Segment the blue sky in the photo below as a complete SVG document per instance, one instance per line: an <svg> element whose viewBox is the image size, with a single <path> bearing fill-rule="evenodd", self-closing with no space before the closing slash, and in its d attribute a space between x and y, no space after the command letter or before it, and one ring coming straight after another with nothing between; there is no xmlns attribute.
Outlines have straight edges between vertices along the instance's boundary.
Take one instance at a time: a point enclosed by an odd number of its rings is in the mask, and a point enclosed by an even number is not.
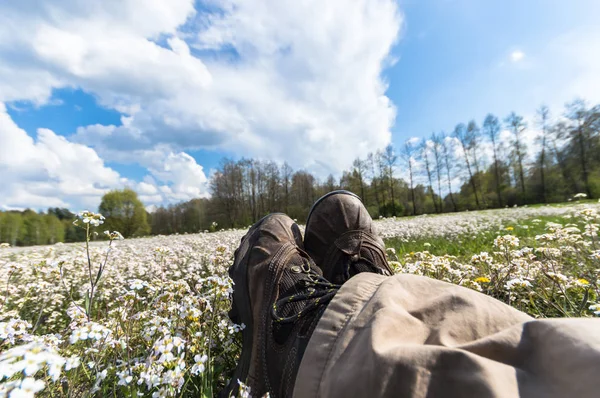
<svg viewBox="0 0 600 398"><path fill-rule="evenodd" d="M562 104L578 94L593 100L593 91L579 92L570 86L579 72L579 59L567 59L557 46L562 36L575 35L572 46L577 46L577 38L585 38L587 32L598 33L599 2L587 1L528 0L484 1L460 0L454 1L404 1L401 6L406 18L402 37L394 52L398 57L398 63L386 73L390 82L388 94L399 109L394 129L394 142L398 143L408 136L428 134L432 131L450 130L459 122L474 118L480 123L489 111L503 117L513 110L529 116L542 103L547 103L558 113ZM599 43L594 47L584 42L582 51L597 52ZM523 58L515 62L511 62L511 53L523 52ZM590 69L600 73L599 64L589 65Z"/></svg>
<svg viewBox="0 0 600 398"><path fill-rule="evenodd" d="M392 143L399 147L407 138L428 136L433 131L451 131L455 124L473 119L481 122L489 111L502 117L514 110L530 120L539 104L547 103L557 116L563 103L579 95L593 102L600 101L600 29L597 19L600 3L592 0L562 1L553 0L507 1L445 0L415 1L369 0L319 2L227 0L220 1L154 0L141 10L134 0L79 3L74 0L60 0L48 6L0 4L0 57L8 66L0 69L0 138L6 143L0 151L0 171L10 176L0 198L0 208L66 206L77 209L95 206L105 190L129 185L140 192L146 204L159 205L210 194L207 179L222 157L251 157L289 162L295 169L305 168L322 177L348 168L354 158Z"/></svg>

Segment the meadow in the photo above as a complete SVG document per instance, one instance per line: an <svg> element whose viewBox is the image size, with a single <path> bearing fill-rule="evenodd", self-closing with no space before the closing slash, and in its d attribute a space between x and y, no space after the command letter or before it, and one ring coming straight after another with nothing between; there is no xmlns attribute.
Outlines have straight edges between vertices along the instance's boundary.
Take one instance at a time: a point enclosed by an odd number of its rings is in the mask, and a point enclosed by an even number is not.
<svg viewBox="0 0 600 398"><path fill-rule="evenodd" d="M224 386L240 351L240 325L233 324L227 317L233 286L226 273L244 230L227 230L218 232L122 240L118 231L107 231L104 241L23 248L0 247L0 397L50 396L55 397L104 396L148 397L213 396ZM591 317L600 315L599 291L600 251L600 204L588 202L554 206L523 207L481 211L376 220L377 227L386 240L388 257L396 272L424 275L470 288L492 296L538 318L574 316ZM102 216L92 213L79 215L79 223L91 241L96 233L104 235ZM239 395L249 396L242 385Z"/></svg>

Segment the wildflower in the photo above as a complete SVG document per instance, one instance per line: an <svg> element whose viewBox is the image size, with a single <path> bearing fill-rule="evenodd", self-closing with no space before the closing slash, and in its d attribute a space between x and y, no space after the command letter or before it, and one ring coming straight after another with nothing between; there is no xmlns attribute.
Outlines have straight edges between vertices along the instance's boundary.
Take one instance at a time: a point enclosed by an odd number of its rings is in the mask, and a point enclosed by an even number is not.
<svg viewBox="0 0 600 398"><path fill-rule="evenodd" d="M241 381L238 378L239 390L239 397L242 398L249 398L251 397L250 393L251 391L250 387L246 385Z"/></svg>
<svg viewBox="0 0 600 398"><path fill-rule="evenodd" d="M129 371L125 370L124 371L118 372L117 373L118 378L119 376L119 380L117 383L117 385L129 385L133 379L133 378L129 373Z"/></svg>
<svg viewBox="0 0 600 398"><path fill-rule="evenodd" d="M474 282L481 283L489 283L491 280L487 277L479 277L475 279Z"/></svg>
<svg viewBox="0 0 600 398"><path fill-rule="evenodd" d="M510 291L519 288L531 287L532 286L530 282L526 280L519 278L515 278L510 280L505 284L505 288Z"/></svg>
<svg viewBox="0 0 600 398"><path fill-rule="evenodd" d="M587 194L583 193L578 193L573 196L574 199L585 198L587 197Z"/></svg>
<svg viewBox="0 0 600 398"><path fill-rule="evenodd" d="M101 215L101 214L88 211L84 211L77 214L77 217L83 221L83 223L88 223L93 226L98 226L104 223L105 218Z"/></svg>
<svg viewBox="0 0 600 398"><path fill-rule="evenodd" d="M137 279L135 279L130 281L130 289L135 290L140 290L144 288L145 284L145 282L141 280Z"/></svg>
<svg viewBox="0 0 600 398"><path fill-rule="evenodd" d="M513 228L515 227L509 226L504 229L508 231L512 231L515 229Z"/></svg>
<svg viewBox="0 0 600 398"><path fill-rule="evenodd" d="M86 340L88 337L88 331L87 327L83 327L78 329L75 329L72 333L70 337L70 342L71 344L75 344L76 342Z"/></svg>
<svg viewBox="0 0 600 398"><path fill-rule="evenodd" d="M586 222L590 222L598 218L598 214L596 210L592 208L586 208L581 210L577 211L575 215L580 218L584 221Z"/></svg>
<svg viewBox="0 0 600 398"><path fill-rule="evenodd" d="M578 280L577 278L577 282L582 285L588 285L590 284L589 281L583 278L579 278Z"/></svg>
<svg viewBox="0 0 600 398"><path fill-rule="evenodd" d="M0 322L0 340L8 340L11 344L15 344L16 340L27 340L30 338L27 329L29 329L33 326L28 322L17 318L13 318L6 322Z"/></svg>
<svg viewBox="0 0 600 398"><path fill-rule="evenodd" d="M546 275L555 282L560 283L566 283L568 282L568 278L564 275L560 273L550 272L549 271Z"/></svg>
<svg viewBox="0 0 600 398"><path fill-rule="evenodd" d="M124 238L120 232L116 231L111 232L107 230L103 232L111 241L114 240L124 240Z"/></svg>
<svg viewBox="0 0 600 398"><path fill-rule="evenodd" d="M204 363L206 362L208 358L207 355L195 355L194 358L195 363L192 368L191 371L192 374L197 375L204 372L205 371L205 367Z"/></svg>
<svg viewBox="0 0 600 398"><path fill-rule="evenodd" d="M516 237L512 235L505 235L503 236L498 236L494 241L494 246L499 248L502 249L507 250L512 247L518 247L519 245L519 239Z"/></svg>
<svg viewBox="0 0 600 398"><path fill-rule="evenodd" d="M37 380L28 376L27 378L23 379L19 386L11 391L10 396L12 398L25 398L34 397L36 393L44 389L45 383L41 380Z"/></svg>
<svg viewBox="0 0 600 398"><path fill-rule="evenodd" d="M80 363L80 359L78 356L74 355L66 359L65 366L65 370L68 371L75 368L79 367Z"/></svg>

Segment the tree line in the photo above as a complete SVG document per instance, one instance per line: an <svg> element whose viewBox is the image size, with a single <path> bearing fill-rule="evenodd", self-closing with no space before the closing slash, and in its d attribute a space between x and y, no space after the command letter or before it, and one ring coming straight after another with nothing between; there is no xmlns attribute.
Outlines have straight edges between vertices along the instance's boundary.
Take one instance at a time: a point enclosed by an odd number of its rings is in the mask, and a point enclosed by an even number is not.
<svg viewBox="0 0 600 398"><path fill-rule="evenodd" d="M7 243L13 246L22 246L54 244L60 242L73 242L85 240L85 233L74 226L75 215L67 209L55 208L49 208L46 213L42 212L39 213L29 209L22 211L0 211L0 243Z"/></svg>
<svg viewBox="0 0 600 398"><path fill-rule="evenodd" d="M332 190L345 189L358 193L373 217L402 216L494 208L526 204L562 202L581 192L591 199L600 197L600 105L590 106L580 98L566 104L563 114L552 116L547 106L539 106L534 119L527 123L524 117L513 112L502 118L489 114L479 123L474 120L457 124L451 132L436 132L425 138L407 140L399 147L389 146L359 158L337 179L332 175L323 180L304 170L294 170L286 163L249 159L223 159L210 181L211 196L161 207L148 214L135 193L129 189L109 192L103 198L99 211L107 217L106 228L120 231L124 237L208 231L224 228L247 227L270 212L284 212L303 223L315 199ZM23 212L0 212L0 240L13 244L38 244L77 240L82 237L70 226L74 215L65 209L49 209L47 213L38 214L30 210Z"/></svg>
<svg viewBox="0 0 600 398"><path fill-rule="evenodd" d="M86 237L85 225L81 222L75 223L77 218L76 214L65 208L50 208L45 212L38 212L28 209L24 211L0 211L0 243L7 243L13 246L46 245L61 242L78 242L85 241ZM148 220L149 215L133 190L127 188L122 190L113 190L103 195L98 211L105 217L104 223L99 230L118 231L126 238L146 236L151 232ZM92 235L92 239L102 239L106 238L104 234Z"/></svg>
<svg viewBox="0 0 600 398"><path fill-rule="evenodd" d="M402 216L494 208L526 204L562 202L581 192L591 199L600 197L600 106L589 106L580 98L565 105L565 112L553 118L547 106L540 106L529 125L522 116L513 112L502 119L489 113L480 124L475 120L457 124L451 132L434 133L426 138L406 140L400 148L390 146L355 160L350 170L344 171L339 181L330 175L324 182L304 170L295 171L287 164L279 165L273 162L248 159L237 160L225 159L211 180L211 197L160 208L151 215L152 233L191 232L210 228L212 221L223 227L239 227L248 226L270 212L282 211L303 223L313 202L324 193L336 189L346 189L359 194L373 217Z"/></svg>

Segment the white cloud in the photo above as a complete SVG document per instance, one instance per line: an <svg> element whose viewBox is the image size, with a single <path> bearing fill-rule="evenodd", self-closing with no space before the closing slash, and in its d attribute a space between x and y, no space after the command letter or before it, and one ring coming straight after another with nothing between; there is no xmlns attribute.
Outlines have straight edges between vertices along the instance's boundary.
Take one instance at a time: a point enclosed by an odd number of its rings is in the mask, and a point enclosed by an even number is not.
<svg viewBox="0 0 600 398"><path fill-rule="evenodd" d="M514 50L510 55L510 60L515 63L521 61L525 58L525 53L519 50Z"/></svg>
<svg viewBox="0 0 600 398"><path fill-rule="evenodd" d="M43 208L51 206L63 206L96 207L100 197L107 189L120 185L122 181L118 173L106 166L94 150L83 145L73 143L47 129L39 129L35 141L14 123L7 113L4 104L0 103L0 166L0 173L3 177L0 186L0 195L3 206L12 208L21 207Z"/></svg>
<svg viewBox="0 0 600 398"><path fill-rule="evenodd" d="M107 0L103 1L60 0L52 2L4 2L0 8L0 102L24 100L43 105L50 100L53 88L77 87L96 95L101 104L124 113L122 126L82 126L68 141L46 131L42 138L76 150L93 150L98 160L136 162L147 168L157 187L167 187L153 194L147 186L138 186L149 201L167 200L172 201L207 195L206 177L202 167L184 151L201 148L224 149L239 155L287 161L295 167L303 167L323 175L348 167L355 157L382 147L390 141L395 108L385 93L387 86L381 75L400 28L401 18L395 0L315 1L298 2L293 0L260 2L247 0L205 1L203 9L214 9L215 13L196 12L193 0ZM66 169L55 162L78 161L55 156L53 166L58 174ZM14 145L49 145L45 140L34 143L15 142ZM111 179L119 180L113 170Z"/></svg>
<svg viewBox="0 0 600 398"><path fill-rule="evenodd" d="M0 173L2 180L0 187L0 207L5 209L24 208L44 209L48 207L68 207L73 210L96 209L103 194L112 189L119 189L127 186L136 190L140 195L140 199L147 205L152 205L187 200L207 195L207 180L202 167L191 157L184 153L174 153L164 149L157 149L143 154L144 163L149 173L144 181L138 182L123 178L114 170L106 166L95 150L82 144L74 143L48 129L38 129L36 141L15 124L6 111L5 105L0 102Z"/></svg>

